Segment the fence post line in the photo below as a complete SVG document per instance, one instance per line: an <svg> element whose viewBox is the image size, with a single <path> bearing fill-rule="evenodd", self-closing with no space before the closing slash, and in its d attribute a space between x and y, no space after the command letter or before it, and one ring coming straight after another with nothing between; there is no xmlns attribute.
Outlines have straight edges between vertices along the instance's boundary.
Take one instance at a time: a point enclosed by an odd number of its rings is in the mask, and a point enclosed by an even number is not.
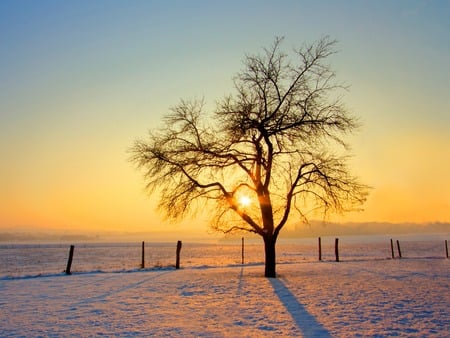
<svg viewBox="0 0 450 338"><path fill-rule="evenodd" d="M396 242L397 243L397 247L399 258L402 258L402 255L399 241L398 239Z"/></svg>
<svg viewBox="0 0 450 338"><path fill-rule="evenodd" d="M335 250L336 262L339 262L339 250L338 246L339 240L338 238L335 238Z"/></svg>
<svg viewBox="0 0 450 338"><path fill-rule="evenodd" d="M318 245L319 261L322 261L322 250L321 241L321 237L318 237Z"/></svg>
<svg viewBox="0 0 450 338"><path fill-rule="evenodd" d="M182 246L182 241L179 240L177 243L176 256L176 263L175 268L178 269L180 268L180 253Z"/></svg>
<svg viewBox="0 0 450 338"><path fill-rule="evenodd" d="M448 246L448 242L446 239L445 241L445 245L446 257L448 260L449 256Z"/></svg>
<svg viewBox="0 0 450 338"><path fill-rule="evenodd" d="M146 242L142 241L142 254L141 265L141 269L144 269L145 267L145 243Z"/></svg>
<svg viewBox="0 0 450 338"><path fill-rule="evenodd" d="M74 249L74 245L71 245L70 247L69 256L66 269L65 271L66 275L71 275L71 268L73 257Z"/></svg>
<svg viewBox="0 0 450 338"><path fill-rule="evenodd" d="M395 258L394 250L393 239L390 239L391 249L391 250L392 259L396 259Z"/></svg>
<svg viewBox="0 0 450 338"><path fill-rule="evenodd" d="M242 237L242 246L241 250L242 258L242 265L244 265L244 237Z"/></svg>

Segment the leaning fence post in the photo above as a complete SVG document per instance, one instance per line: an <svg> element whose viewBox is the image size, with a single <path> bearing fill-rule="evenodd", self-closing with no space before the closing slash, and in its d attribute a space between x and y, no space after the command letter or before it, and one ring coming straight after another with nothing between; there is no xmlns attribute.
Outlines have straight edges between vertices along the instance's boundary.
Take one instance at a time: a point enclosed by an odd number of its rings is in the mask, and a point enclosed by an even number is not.
<svg viewBox="0 0 450 338"><path fill-rule="evenodd" d="M394 250L393 239L390 239L391 249L391 251L392 259L396 258L395 257Z"/></svg>
<svg viewBox="0 0 450 338"><path fill-rule="evenodd" d="M321 237L318 237L318 249L319 257L319 261L322 261L322 250L321 241Z"/></svg>
<svg viewBox="0 0 450 338"><path fill-rule="evenodd" d="M73 257L74 249L74 245L71 245L70 247L69 256L66 269L65 272L67 275L71 275L71 268Z"/></svg>
<svg viewBox="0 0 450 338"><path fill-rule="evenodd" d="M339 262L339 250L338 245L339 239L337 238L335 238L335 250L336 262Z"/></svg>
<svg viewBox="0 0 450 338"><path fill-rule="evenodd" d="M399 258L402 258L402 255L399 241L398 239L396 242L397 243L397 247L399 256Z"/></svg>
<svg viewBox="0 0 450 338"><path fill-rule="evenodd" d="M142 252L141 267L143 270L145 267L145 243L146 242L142 241Z"/></svg>
<svg viewBox="0 0 450 338"><path fill-rule="evenodd" d="M182 246L182 242L180 241L177 242L176 257L176 263L175 268L178 269L180 268L180 253Z"/></svg>
<svg viewBox="0 0 450 338"><path fill-rule="evenodd" d="M448 246L448 242L449 241L445 240L445 245L446 257L448 260L449 257Z"/></svg>

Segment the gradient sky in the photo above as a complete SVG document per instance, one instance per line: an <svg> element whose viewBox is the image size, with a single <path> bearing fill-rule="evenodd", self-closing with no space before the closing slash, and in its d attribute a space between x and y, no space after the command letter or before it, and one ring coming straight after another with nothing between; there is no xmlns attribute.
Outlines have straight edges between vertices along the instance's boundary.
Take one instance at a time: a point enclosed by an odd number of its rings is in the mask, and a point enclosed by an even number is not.
<svg viewBox="0 0 450 338"><path fill-rule="evenodd" d="M361 118L365 126L353 138L353 171L374 188L362 213L348 215L338 220L350 221L430 222L450 220L450 1L233 1L118 1L108 0L52 1L2 0L0 8L0 230L11 230L26 227L32 229L62 229L70 231L146 231L164 228L175 232L185 228L186 224L164 224L154 210L155 202L145 194L142 175L129 163L127 150L136 138L144 137L148 129L157 125L162 115L182 98L204 97L210 105L233 90L232 76L241 69L244 54L254 53L271 44L275 36L285 36L286 49L329 35L338 40L339 53L329 60L337 72L338 79L352 86L344 99L349 109ZM205 227L201 219L194 226L204 232Z"/></svg>

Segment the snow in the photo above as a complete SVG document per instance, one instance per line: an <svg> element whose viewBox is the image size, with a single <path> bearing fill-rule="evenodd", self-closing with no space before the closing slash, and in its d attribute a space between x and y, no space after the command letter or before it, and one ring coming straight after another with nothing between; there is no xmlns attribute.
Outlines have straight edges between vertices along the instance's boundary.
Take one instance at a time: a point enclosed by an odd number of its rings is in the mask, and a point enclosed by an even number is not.
<svg viewBox="0 0 450 338"><path fill-rule="evenodd" d="M444 258L406 259L352 260L340 262L303 262L278 264L278 279L267 279L262 276L263 266L258 264L246 265L212 266L139 270L128 272L105 272L75 273L69 276L58 274L34 278L18 277L0 279L0 337L15 336L85 336L104 335L109 336L224 337L297 336L312 337L379 337L392 336L415 337L448 337L450 330L450 285L449 260Z"/></svg>

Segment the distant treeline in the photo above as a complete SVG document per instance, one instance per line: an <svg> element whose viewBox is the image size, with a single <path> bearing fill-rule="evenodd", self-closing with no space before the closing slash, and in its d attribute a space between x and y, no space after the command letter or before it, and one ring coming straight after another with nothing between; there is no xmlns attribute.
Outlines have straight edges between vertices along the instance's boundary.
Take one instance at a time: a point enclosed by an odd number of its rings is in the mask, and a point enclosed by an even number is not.
<svg viewBox="0 0 450 338"><path fill-rule="evenodd" d="M5 232L0 234L0 242L39 242L43 241L56 242L83 241L94 241L98 239L98 236L76 235L66 235L46 233L39 233L17 232Z"/></svg>
<svg viewBox="0 0 450 338"><path fill-rule="evenodd" d="M312 221L308 224L298 224L293 228L288 228L283 231L283 237L292 238L296 238L324 236L366 235L404 234L440 233L446 233L450 232L450 223L444 223L440 222L423 224L413 223L390 223L378 222L356 223L338 223L328 222Z"/></svg>

